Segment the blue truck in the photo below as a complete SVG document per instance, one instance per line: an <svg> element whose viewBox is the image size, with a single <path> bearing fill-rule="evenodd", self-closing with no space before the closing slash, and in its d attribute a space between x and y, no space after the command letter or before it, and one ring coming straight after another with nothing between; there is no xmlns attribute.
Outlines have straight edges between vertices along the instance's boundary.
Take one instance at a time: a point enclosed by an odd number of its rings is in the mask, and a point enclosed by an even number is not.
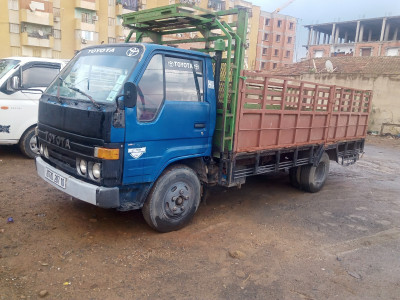
<svg viewBox="0 0 400 300"><path fill-rule="evenodd" d="M340 135L340 130L331 131L342 127L333 124L335 107L344 115L343 107L327 103L337 95L337 87L317 86L312 89L300 83L297 95L294 81L285 80L279 83L266 75L242 71L247 29L247 11L243 9L214 12L188 5L173 5L132 13L123 16L125 25L132 29L125 43L93 46L81 50L68 64L42 95L39 106L39 118L36 133L40 154L36 159L37 174L53 186L78 199L105 208L115 208L122 211L141 209L146 222L154 229L160 232L178 230L190 222L209 186L218 185L227 187L240 186L248 176L283 170L289 171L292 185L310 192L318 192L325 183L331 159L344 163L355 162L363 151L366 123L358 122L353 135L350 121L344 135ZM303 116L317 120L324 118L326 124L321 135L317 123L308 126L307 139L303 140L304 127L292 128L293 140L285 141L285 116L297 113L298 120ZM255 123L250 119L260 112L267 119L268 113L281 115L282 135L277 127L265 128L260 123L253 129L260 134L266 131L278 132L278 138L253 138L254 133L248 125ZM362 90L359 116L368 118L370 94ZM191 45L200 43L204 46L194 50L179 49L176 45ZM236 24L227 24L223 18L233 14ZM135 32L136 42L129 41ZM320 93L329 93L327 101L324 96ZM312 91L314 96L306 96Z"/></svg>

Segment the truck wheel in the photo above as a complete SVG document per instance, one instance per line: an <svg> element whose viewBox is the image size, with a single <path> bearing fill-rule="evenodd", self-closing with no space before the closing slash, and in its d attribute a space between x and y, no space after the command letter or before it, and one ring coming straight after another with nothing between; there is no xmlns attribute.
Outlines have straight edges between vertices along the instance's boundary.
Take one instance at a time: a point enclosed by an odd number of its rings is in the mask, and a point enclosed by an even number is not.
<svg viewBox="0 0 400 300"><path fill-rule="evenodd" d="M301 185L300 182L301 168L303 167L299 166L297 167L293 167L289 169L289 176L291 185L296 188L300 189Z"/></svg>
<svg viewBox="0 0 400 300"><path fill-rule="evenodd" d="M302 166L300 177L300 184L302 189L309 192L314 193L320 191L324 185L326 181L329 171L329 166L330 162L328 154L324 152L318 165L317 166L309 165Z"/></svg>
<svg viewBox="0 0 400 300"><path fill-rule="evenodd" d="M21 152L26 156L30 158L35 158L39 153L39 149L37 144L37 140L35 136L35 128L33 127L24 132L20 140L19 145Z"/></svg>
<svg viewBox="0 0 400 300"><path fill-rule="evenodd" d="M177 165L164 172L156 182L151 191L142 209L142 213L147 223L154 229L160 232L168 232L177 230L183 227L189 223L193 217L200 203L201 185L196 173L188 167L181 165Z"/></svg>

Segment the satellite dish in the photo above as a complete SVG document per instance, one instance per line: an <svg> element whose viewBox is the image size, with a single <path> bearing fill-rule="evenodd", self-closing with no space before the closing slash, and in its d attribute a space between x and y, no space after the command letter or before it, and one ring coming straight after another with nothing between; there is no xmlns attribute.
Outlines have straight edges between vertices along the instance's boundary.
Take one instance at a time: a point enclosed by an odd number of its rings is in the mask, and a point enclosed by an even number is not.
<svg viewBox="0 0 400 300"><path fill-rule="evenodd" d="M42 30L38 30L38 32L39 36L43 37L44 34Z"/></svg>
<svg viewBox="0 0 400 300"><path fill-rule="evenodd" d="M331 73L335 71L333 70L335 70L331 61L329 60L328 59L325 63L325 65L327 72Z"/></svg>
<svg viewBox="0 0 400 300"><path fill-rule="evenodd" d="M35 12L36 8L35 4L31 3L30 2L29 7L32 12Z"/></svg>

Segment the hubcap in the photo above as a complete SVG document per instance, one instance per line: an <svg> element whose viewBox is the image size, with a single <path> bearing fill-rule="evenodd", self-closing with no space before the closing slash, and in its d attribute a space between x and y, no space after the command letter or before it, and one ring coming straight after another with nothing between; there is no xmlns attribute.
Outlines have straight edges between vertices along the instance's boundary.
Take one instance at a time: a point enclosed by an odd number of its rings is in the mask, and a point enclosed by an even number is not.
<svg viewBox="0 0 400 300"><path fill-rule="evenodd" d="M188 184L184 182L178 182L171 186L171 187L168 191L164 199L165 210L166 214L170 217L175 217L173 218L179 217L184 214L186 210L189 206L191 201L191 190Z"/></svg>
<svg viewBox="0 0 400 300"><path fill-rule="evenodd" d="M35 136L32 136L29 142L30 150L36 154L40 153L39 152L39 149L37 145L37 140Z"/></svg>

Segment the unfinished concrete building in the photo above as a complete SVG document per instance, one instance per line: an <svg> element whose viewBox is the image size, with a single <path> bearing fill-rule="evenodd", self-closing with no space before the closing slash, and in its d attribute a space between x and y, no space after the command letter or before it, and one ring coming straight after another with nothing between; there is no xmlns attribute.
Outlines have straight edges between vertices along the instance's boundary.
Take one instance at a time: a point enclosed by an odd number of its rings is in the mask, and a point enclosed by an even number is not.
<svg viewBox="0 0 400 300"><path fill-rule="evenodd" d="M400 16L394 17L386 17L366 19L342 22L327 23L314 25L305 25L309 30L308 42L306 46L308 53L307 58L342 56L400 56L400 35L399 31L400 25Z"/></svg>

